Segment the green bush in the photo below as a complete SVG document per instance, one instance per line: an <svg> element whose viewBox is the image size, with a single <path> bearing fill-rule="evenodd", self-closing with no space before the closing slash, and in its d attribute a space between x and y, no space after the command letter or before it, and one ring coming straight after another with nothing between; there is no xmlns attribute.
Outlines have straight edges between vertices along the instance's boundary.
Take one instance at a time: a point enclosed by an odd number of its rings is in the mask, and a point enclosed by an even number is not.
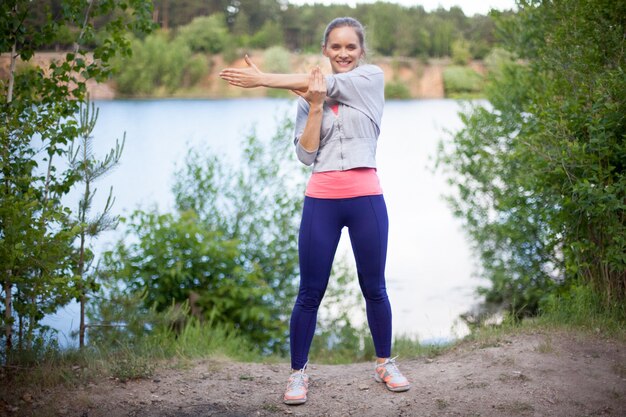
<svg viewBox="0 0 626 417"><path fill-rule="evenodd" d="M607 305L603 295L594 290L591 286L582 282L575 282L569 286L544 298L540 305L541 313L541 322L548 324L566 325L593 330L597 329L611 333L623 332L626 327L626 307L623 303L615 302Z"/></svg>
<svg viewBox="0 0 626 417"><path fill-rule="evenodd" d="M284 45L284 40L283 31L279 24L273 21L267 20L263 25L260 30L251 37L249 41L249 45L254 48L268 48L272 46L280 45Z"/></svg>
<svg viewBox="0 0 626 417"><path fill-rule="evenodd" d="M268 72L275 73L290 73L292 70L290 55L290 52L285 48L281 46L272 46L264 51L264 70Z"/></svg>
<svg viewBox="0 0 626 417"><path fill-rule="evenodd" d="M443 74L444 87L446 96L451 97L470 94L477 94L481 92L483 87L483 77L471 68L462 66L450 66L445 68Z"/></svg>
<svg viewBox="0 0 626 417"><path fill-rule="evenodd" d="M385 89L384 93L386 99L407 99L411 98L410 96L410 92L408 88L404 83L400 82L393 81L385 84Z"/></svg>
<svg viewBox="0 0 626 417"><path fill-rule="evenodd" d="M272 73L292 73L291 58L289 51L283 47L276 45L278 46L273 46L265 50L264 55L264 71ZM278 89L268 89L266 94L270 97L288 97L293 96L288 90Z"/></svg>
<svg viewBox="0 0 626 417"><path fill-rule="evenodd" d="M625 5L607 0L565 0L560 2L535 2L523 4L515 15L502 14L497 21L509 54L494 51L489 60L489 81L486 91L490 107L476 106L461 114L464 126L442 150L439 161L450 170L449 181L456 187L451 202L456 214L461 217L481 259L482 274L492 285L481 290L486 300L499 303L516 318L537 314L542 303L555 304L554 293L566 312L569 307L598 304L610 309L626 300L626 223L623 218L626 198L626 143L624 139L626 110L623 43ZM589 303L591 291L603 301ZM564 293L573 282L570 295Z"/></svg>
<svg viewBox="0 0 626 417"><path fill-rule="evenodd" d="M197 83L208 73L210 65L206 56L202 54L192 54L191 48L179 37L171 40L167 32L160 31L152 34L141 40L135 38L131 40L133 55L129 58L118 58L114 63L116 70L115 80L118 92L123 95L132 96L159 96L170 95L183 87L191 87Z"/></svg>
<svg viewBox="0 0 626 417"><path fill-rule="evenodd" d="M195 85L203 79L210 71L211 63L209 59L205 55L201 54L195 54L187 61L185 70L184 85L189 87Z"/></svg>
<svg viewBox="0 0 626 417"><path fill-rule="evenodd" d="M451 47L452 53L452 59L454 64L459 65L467 65L471 58L470 46L469 42L462 38L459 38L453 42Z"/></svg>
<svg viewBox="0 0 626 417"><path fill-rule="evenodd" d="M225 22L224 14L219 13L208 16L202 16L194 18L189 24L178 29L177 39L181 40L183 44L190 48L192 52L199 52L215 54L223 51L233 43Z"/></svg>

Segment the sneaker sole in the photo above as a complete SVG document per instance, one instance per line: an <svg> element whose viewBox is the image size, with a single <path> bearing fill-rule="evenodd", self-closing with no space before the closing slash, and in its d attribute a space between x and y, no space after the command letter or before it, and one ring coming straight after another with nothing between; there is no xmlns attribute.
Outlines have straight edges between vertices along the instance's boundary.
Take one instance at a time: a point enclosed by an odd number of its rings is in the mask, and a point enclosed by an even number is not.
<svg viewBox="0 0 626 417"><path fill-rule="evenodd" d="M288 399L290 400L284 399L284 403L288 405L298 405L303 404L306 402L306 398L302 399Z"/></svg>
<svg viewBox="0 0 626 417"><path fill-rule="evenodd" d="M386 382L375 373L374 375L374 379L378 382L380 383L384 383L387 389L393 392L402 392L407 391L411 388L410 384L405 386L393 387L391 387L385 383Z"/></svg>

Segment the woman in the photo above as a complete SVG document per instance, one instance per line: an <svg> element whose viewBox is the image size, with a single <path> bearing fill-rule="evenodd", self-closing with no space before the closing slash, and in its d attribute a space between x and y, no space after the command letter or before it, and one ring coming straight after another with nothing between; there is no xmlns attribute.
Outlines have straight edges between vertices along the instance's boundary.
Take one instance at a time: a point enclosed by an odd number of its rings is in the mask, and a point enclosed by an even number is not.
<svg viewBox="0 0 626 417"><path fill-rule="evenodd" d="M290 321L290 339L292 372L283 400L288 404L301 404L305 402L308 388L308 377L305 372L309 350L315 329L318 308L326 289L342 227L347 226L356 261L359 283L366 302L367 317L377 356L374 377L391 391L407 391L411 386L399 371L391 354L391 309L386 292L384 272L386 259L388 228L387 212L376 170L375 154L384 104L384 79L382 70L374 65L359 65L365 53L363 26L356 20L347 17L334 19L326 28L321 51L329 60L334 75L324 77L318 66L309 74L269 74L261 72L246 55L247 68L239 69L231 68L221 71L220 76L232 85L245 88L262 87L289 89L299 95L294 141L298 158L306 165L313 165L313 173L307 186L299 236L300 288Z"/></svg>

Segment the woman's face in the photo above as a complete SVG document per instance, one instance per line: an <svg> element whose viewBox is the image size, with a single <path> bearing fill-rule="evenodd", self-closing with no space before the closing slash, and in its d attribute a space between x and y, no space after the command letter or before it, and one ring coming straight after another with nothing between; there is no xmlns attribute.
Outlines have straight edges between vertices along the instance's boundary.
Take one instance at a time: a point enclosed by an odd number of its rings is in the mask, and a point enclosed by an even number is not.
<svg viewBox="0 0 626 417"><path fill-rule="evenodd" d="M328 57L330 62L333 73L342 73L347 72L355 68L363 54L363 49L360 44L358 36L354 28L347 26L335 28L329 33L326 44L323 48L323 52L324 56Z"/></svg>

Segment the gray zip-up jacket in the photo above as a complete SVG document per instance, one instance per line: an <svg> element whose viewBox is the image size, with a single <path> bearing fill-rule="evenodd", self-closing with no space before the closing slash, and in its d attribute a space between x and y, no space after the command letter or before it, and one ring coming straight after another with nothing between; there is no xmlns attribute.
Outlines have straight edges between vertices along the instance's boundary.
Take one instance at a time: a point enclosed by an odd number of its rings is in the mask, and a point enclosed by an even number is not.
<svg viewBox="0 0 626 417"><path fill-rule="evenodd" d="M298 159L306 165L314 164L312 172L321 172L365 167L376 168L375 157L384 104L384 75L382 70L374 65L362 65L348 72L326 76L327 98L323 108L320 145L316 151L310 152L304 149L299 141L305 127L309 110L309 103L299 97L294 142ZM339 103L339 112L336 116L329 105Z"/></svg>

